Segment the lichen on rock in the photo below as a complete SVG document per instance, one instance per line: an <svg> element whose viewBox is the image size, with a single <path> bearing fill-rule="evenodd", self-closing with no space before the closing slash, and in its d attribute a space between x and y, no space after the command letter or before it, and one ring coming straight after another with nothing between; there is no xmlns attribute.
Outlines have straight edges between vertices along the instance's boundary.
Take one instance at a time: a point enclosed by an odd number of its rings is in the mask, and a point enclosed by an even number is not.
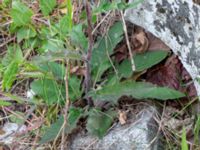
<svg viewBox="0 0 200 150"><path fill-rule="evenodd" d="M153 1L145 0L134 9L131 8L125 11L125 16L126 20L132 22L132 23L142 27L150 32L163 41L167 45L171 48L173 52L177 55L181 61L183 65L189 73L194 81L194 82L198 95L200 95L200 85L197 80L200 76L200 17L200 7L192 2L193 1L183 0L170 1L162 0L155 0ZM131 3L134 0L130 0Z"/></svg>

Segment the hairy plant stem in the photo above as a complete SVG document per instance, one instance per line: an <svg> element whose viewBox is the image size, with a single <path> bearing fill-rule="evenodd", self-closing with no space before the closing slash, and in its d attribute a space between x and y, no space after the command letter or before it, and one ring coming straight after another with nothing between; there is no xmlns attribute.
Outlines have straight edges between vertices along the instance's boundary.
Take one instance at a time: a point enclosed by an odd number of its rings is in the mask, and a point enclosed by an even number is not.
<svg viewBox="0 0 200 150"><path fill-rule="evenodd" d="M89 42L88 45L88 49L86 57L86 61L85 63L86 67L85 82L84 81L85 86L85 90L86 96L89 91L91 87L91 70L90 65L92 52L93 44L92 26L92 22L91 20L92 16L90 4L89 4L88 0L86 0L85 3L86 12L87 16L87 20L88 26L87 30ZM93 101L92 101L91 97L87 97L87 102L89 106L92 106L93 105Z"/></svg>

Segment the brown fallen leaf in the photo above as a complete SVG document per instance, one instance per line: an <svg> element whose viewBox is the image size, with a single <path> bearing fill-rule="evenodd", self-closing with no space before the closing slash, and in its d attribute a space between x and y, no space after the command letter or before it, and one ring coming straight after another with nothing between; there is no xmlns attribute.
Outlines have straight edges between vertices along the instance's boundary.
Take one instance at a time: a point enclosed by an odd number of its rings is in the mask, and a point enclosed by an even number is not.
<svg viewBox="0 0 200 150"><path fill-rule="evenodd" d="M126 124L127 118L127 113L124 111L119 110L118 114L119 112L119 121L121 125L122 125Z"/></svg>
<svg viewBox="0 0 200 150"><path fill-rule="evenodd" d="M0 135L4 135L6 132L4 130L0 129Z"/></svg>
<svg viewBox="0 0 200 150"><path fill-rule="evenodd" d="M131 37L131 44L135 53L142 53L146 51L147 51L149 44L148 38L147 37L144 31L145 30L140 29L142 28L137 28L135 33L134 31Z"/></svg>
<svg viewBox="0 0 200 150"><path fill-rule="evenodd" d="M164 65L161 64L154 68L149 70L147 73L146 81L147 79L147 81L157 85L160 86L172 88L188 94L188 96L193 97L197 96L196 95L196 90L193 83L192 84L192 80L189 74L185 69L180 61L177 56L173 55L172 56L168 58Z"/></svg>
<svg viewBox="0 0 200 150"><path fill-rule="evenodd" d="M178 90L180 87L180 80L179 80L181 69L181 64L174 54L172 57L168 58L168 59L165 64L166 65L162 65L162 64L157 67L153 69L148 71L147 74L147 81L160 86L163 86L171 88Z"/></svg>
<svg viewBox="0 0 200 150"><path fill-rule="evenodd" d="M86 72L86 71L85 67L81 66L76 66L70 69L70 71L71 74L74 74L78 76L85 76Z"/></svg>

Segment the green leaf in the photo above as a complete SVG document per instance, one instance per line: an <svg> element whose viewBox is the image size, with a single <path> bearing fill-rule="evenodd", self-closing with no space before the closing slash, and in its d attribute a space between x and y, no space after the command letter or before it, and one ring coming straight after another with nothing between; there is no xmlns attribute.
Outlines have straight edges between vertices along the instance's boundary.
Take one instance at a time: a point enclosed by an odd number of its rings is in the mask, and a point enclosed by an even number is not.
<svg viewBox="0 0 200 150"><path fill-rule="evenodd" d="M16 76L18 72L19 66L18 62L14 61L10 63L5 71L3 75L3 81L2 86L3 90L4 90L8 91L11 87L13 83L16 79Z"/></svg>
<svg viewBox="0 0 200 150"><path fill-rule="evenodd" d="M0 106L9 106L13 104L7 101L1 100L0 98Z"/></svg>
<svg viewBox="0 0 200 150"><path fill-rule="evenodd" d="M35 37L37 35L35 29L32 27L28 28L30 27L23 27L17 31L17 39L18 43L22 41L24 39L28 39L32 37Z"/></svg>
<svg viewBox="0 0 200 150"><path fill-rule="evenodd" d="M29 24L31 22L31 18L33 14L32 10L27 7L27 6L22 3L18 1L13 1L12 5L11 16L16 26L23 26Z"/></svg>
<svg viewBox="0 0 200 150"><path fill-rule="evenodd" d="M72 100L73 101L78 99L81 98L83 91L81 89L81 80L79 79L75 76L71 76L70 78L69 76L69 82L68 80L69 84L69 92L70 100Z"/></svg>
<svg viewBox="0 0 200 150"><path fill-rule="evenodd" d="M70 20L68 16L66 15L63 17L62 17L57 25L57 27L59 31L60 34L64 36L66 36L66 35L69 30L69 24L70 26L69 20Z"/></svg>
<svg viewBox="0 0 200 150"><path fill-rule="evenodd" d="M94 47L92 55L92 63L90 63L94 66L98 66L98 68L100 64L105 61L109 61L108 56L109 55L113 52L113 50L120 41L122 40L123 36L123 27L121 22L116 22L109 30L106 36L99 38L97 42Z"/></svg>
<svg viewBox="0 0 200 150"><path fill-rule="evenodd" d="M36 80L31 83L31 88L34 92L37 95L43 98L45 102L49 105L56 103L59 103L64 102L65 96L65 89L64 85L59 85L56 81L48 79L39 79L41 80Z"/></svg>
<svg viewBox="0 0 200 150"><path fill-rule="evenodd" d="M61 117L53 124L47 129L42 137L41 141L38 143L43 144L49 142L53 140L57 137L58 133L60 133L61 128L63 125L64 121L64 117L63 116L59 116ZM82 115L82 109L78 108L70 108L68 116L68 121L67 119L68 126L67 124L65 132L68 134L72 132L71 131L75 128L77 123L79 119Z"/></svg>
<svg viewBox="0 0 200 150"><path fill-rule="evenodd" d="M121 22L116 22L109 30L106 36L99 38L97 42L94 47L92 54L91 62L92 68L92 78L95 79L99 80L104 72L110 67L112 66L109 58L117 44L122 40L123 36L123 27Z"/></svg>
<svg viewBox="0 0 200 150"><path fill-rule="evenodd" d="M19 45L15 44L13 45L8 47L7 52L2 61L2 65L4 66L8 66L11 62L16 61L17 63L21 63L23 60L23 54L21 48L20 49Z"/></svg>
<svg viewBox="0 0 200 150"><path fill-rule="evenodd" d="M83 24L79 24L75 26L72 28L71 34L70 32L70 37L72 41L75 45L78 45L85 50L86 50L88 45L88 41L84 33L83 34L82 25Z"/></svg>
<svg viewBox="0 0 200 150"><path fill-rule="evenodd" d="M101 89L96 91L97 92L92 91L89 95L95 100L102 100L106 101L117 102L117 101L120 97L124 95L128 96L132 96L133 98L140 99L147 99L149 98L161 100L175 99L180 98L185 96L186 95L180 92L169 88L163 87L158 87L152 84L143 82L121 82L123 83L118 83L114 85L106 86Z"/></svg>
<svg viewBox="0 0 200 150"><path fill-rule="evenodd" d="M31 49L38 48L41 44L41 40L39 38L35 37L36 38L31 38L24 41L22 49L23 48L24 49L28 49L33 48Z"/></svg>
<svg viewBox="0 0 200 150"><path fill-rule="evenodd" d="M52 73L53 76L57 79L64 80L65 74L65 66L61 64L59 64L55 62L47 62L43 64L38 65L40 66L38 67L42 70L40 71L43 71L47 73L49 72Z"/></svg>
<svg viewBox="0 0 200 150"><path fill-rule="evenodd" d="M40 8L44 16L46 16L50 14L52 12L56 5L56 0L41 0L39 1L40 5Z"/></svg>
<svg viewBox="0 0 200 150"><path fill-rule="evenodd" d="M102 138L106 133L111 126L113 121L116 116L116 112L110 110L105 112L101 112L100 110L96 109L92 109L91 111L90 109L89 115L87 120L87 124L86 127L89 133L93 135L98 136L100 138Z"/></svg>
<svg viewBox="0 0 200 150"><path fill-rule="evenodd" d="M134 57L134 59L136 66L136 71L142 71L151 67L156 64L157 64L163 60L165 57L166 59L166 57L168 53L167 51L154 51L150 52L147 52L143 54L139 54Z"/></svg>
<svg viewBox="0 0 200 150"><path fill-rule="evenodd" d="M186 132L185 127L182 132L182 137L181 146L181 150L188 150L188 146L186 136Z"/></svg>
<svg viewBox="0 0 200 150"><path fill-rule="evenodd" d="M56 39L48 39L43 41L42 42L42 46L40 50L41 51L46 52L50 50L51 51L57 51L64 50L64 42L62 40Z"/></svg>
<svg viewBox="0 0 200 150"><path fill-rule="evenodd" d="M51 141L55 139L60 132L62 126L64 122L64 119L62 115L55 123L51 124L52 125L48 128L46 130L39 143L39 144L43 144Z"/></svg>
<svg viewBox="0 0 200 150"><path fill-rule="evenodd" d="M151 52L147 52L142 54L137 54L134 56L134 60L136 68L136 71L139 72L149 68L157 64L163 60L164 59L165 59L168 53L169 52L163 51L149 51ZM131 61L127 59L125 60L119 65L118 70L122 77L128 78L129 77L132 75Z"/></svg>

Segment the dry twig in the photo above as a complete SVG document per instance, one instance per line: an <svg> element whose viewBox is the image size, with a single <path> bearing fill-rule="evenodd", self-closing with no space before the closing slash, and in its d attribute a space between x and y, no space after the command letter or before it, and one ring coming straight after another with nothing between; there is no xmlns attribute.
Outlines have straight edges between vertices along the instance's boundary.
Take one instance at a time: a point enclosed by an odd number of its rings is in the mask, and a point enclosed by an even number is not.
<svg viewBox="0 0 200 150"><path fill-rule="evenodd" d="M124 33L125 33L126 42L128 49L130 57L132 67L132 71L135 71L136 67L135 68L135 63L133 59L133 55L130 44L127 31L127 27L125 21L123 11L120 11L123 24Z"/></svg>

